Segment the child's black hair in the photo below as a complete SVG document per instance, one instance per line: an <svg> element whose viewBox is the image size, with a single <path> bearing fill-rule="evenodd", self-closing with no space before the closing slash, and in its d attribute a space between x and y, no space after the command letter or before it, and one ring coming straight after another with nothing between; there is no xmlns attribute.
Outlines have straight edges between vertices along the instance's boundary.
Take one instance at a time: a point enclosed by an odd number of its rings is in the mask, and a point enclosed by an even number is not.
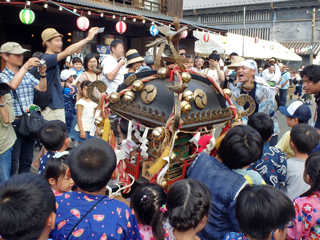
<svg viewBox="0 0 320 240"><path fill-rule="evenodd" d="M225 165L231 169L238 169L247 166L261 158L263 150L264 143L259 133L255 130L249 126L241 125L232 128L228 131L222 141L218 150L218 156L222 161Z"/></svg>
<svg viewBox="0 0 320 240"><path fill-rule="evenodd" d="M162 187L156 184L146 183L139 186L133 193L131 197L130 207L134 210L134 213L139 223L145 225L150 225L155 215L158 211L162 205L166 203L166 198L167 196Z"/></svg>
<svg viewBox="0 0 320 240"><path fill-rule="evenodd" d="M99 62L96 55L93 53L88 53L85 57L83 62L83 66L85 70L86 71L90 70L88 68L88 62L93 58L94 58L98 61L96 62Z"/></svg>
<svg viewBox="0 0 320 240"><path fill-rule="evenodd" d="M68 132L67 125L61 121L59 120L52 120L54 121L49 121L43 124L39 130L38 133L38 137L40 144L41 142L46 149L46 150L51 151L59 151L62 147L63 146L65 141L68 137Z"/></svg>
<svg viewBox="0 0 320 240"><path fill-rule="evenodd" d="M88 85L92 82L88 80L86 80L82 82L80 86L80 89L83 90L85 86L90 86Z"/></svg>
<svg viewBox="0 0 320 240"><path fill-rule="evenodd" d="M313 127L309 125L305 124L299 124L295 126L292 129L290 134L291 140L295 145L296 147L299 152L304 154L308 153L314 149L315 149L319 142L320 135L319 134L317 130Z"/></svg>
<svg viewBox="0 0 320 240"><path fill-rule="evenodd" d="M70 156L66 155L59 158L52 158L47 162L44 175L47 180L49 181L50 178L52 178L56 181L58 181L59 178L65 175L67 168L68 170L69 164L69 157Z"/></svg>
<svg viewBox="0 0 320 240"><path fill-rule="evenodd" d="M172 227L178 231L185 232L191 229L196 228L203 219L208 216L211 204L211 197L210 193L208 189L204 184L199 181L191 179L185 179L174 183L168 193L166 207L167 211L158 211L154 218L152 222L152 228L154 236L156 240L163 240L164 238L163 225L165 220L167 219Z"/></svg>
<svg viewBox="0 0 320 240"><path fill-rule="evenodd" d="M52 213L56 212L55 203L55 197L46 179L42 176L31 173L23 173L25 174L16 175L0 185L0 234L3 239L12 240L30 240L39 239L46 225L48 219Z"/></svg>
<svg viewBox="0 0 320 240"><path fill-rule="evenodd" d="M72 178L75 183L80 189L85 191L92 192L98 191L105 187L111 178L112 174L116 168L116 156L111 146L105 141L101 139L97 138L93 138L84 142L71 153L69 160L69 166Z"/></svg>
<svg viewBox="0 0 320 240"><path fill-rule="evenodd" d="M74 57L72 60L72 64L79 63L83 64L82 59L78 57Z"/></svg>
<svg viewBox="0 0 320 240"><path fill-rule="evenodd" d="M129 121L123 118L116 118L112 123L111 128L116 138L117 137L118 138L122 132L122 134L125 136L127 136L128 130ZM119 123L120 127L120 129L121 132L120 134L117 127Z"/></svg>
<svg viewBox="0 0 320 240"><path fill-rule="evenodd" d="M314 83L318 83L320 80L320 66L318 65L308 65L310 66L306 66L300 73L300 75L303 79L304 76L307 76L311 82L312 81Z"/></svg>
<svg viewBox="0 0 320 240"><path fill-rule="evenodd" d="M305 163L305 170L304 174L305 174L309 175L311 182L312 180L312 185L310 189L306 192L301 195L300 197L305 197L310 196L316 192L316 191L320 191L320 152L315 152L311 154L310 154Z"/></svg>
<svg viewBox="0 0 320 240"><path fill-rule="evenodd" d="M295 216L295 210L291 200L283 193L279 190L271 186L263 185L255 185L249 186L248 184L240 193L237 199L235 209L236 215L240 228L247 237L254 239L268 239L272 231L278 228L286 226Z"/></svg>
<svg viewBox="0 0 320 240"><path fill-rule="evenodd" d="M274 125L273 121L270 116L264 113L260 112L261 113L256 113L250 116L248 121L248 125L250 126L258 132L262 138L264 142L268 142L270 138L274 132Z"/></svg>

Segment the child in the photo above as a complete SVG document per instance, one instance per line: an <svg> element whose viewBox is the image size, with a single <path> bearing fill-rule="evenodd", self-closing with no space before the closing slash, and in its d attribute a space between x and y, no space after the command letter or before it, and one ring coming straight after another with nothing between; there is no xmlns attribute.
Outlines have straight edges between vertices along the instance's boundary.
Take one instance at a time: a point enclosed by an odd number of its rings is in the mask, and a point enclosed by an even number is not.
<svg viewBox="0 0 320 240"><path fill-rule="evenodd" d="M287 229L290 230L291 225L288 226L289 222L294 216L294 208L289 198L276 188L269 186L258 186L254 185L245 187L240 193L236 202L236 217L243 233L228 233L223 240L242 240L246 239L253 240L285 240Z"/></svg>
<svg viewBox="0 0 320 240"><path fill-rule="evenodd" d="M98 106L98 104L90 100L88 96L87 88L91 81L86 80L81 83L80 87L82 94L82 98L76 103L77 111L77 122L78 122L75 128L76 132L75 141L79 143L79 144L85 141L86 140L93 138L93 136L90 136L90 133L93 128L94 124L94 118L96 109Z"/></svg>
<svg viewBox="0 0 320 240"><path fill-rule="evenodd" d="M288 229L287 239L320 239L320 234L319 229L320 225L319 221L320 217L320 206L319 202L320 196L320 153L314 153L309 156L305 163L304 180L311 188L306 192L301 195L300 198L296 198L294 201L295 211L296 212L295 217L292 221L293 227L294 228Z"/></svg>
<svg viewBox="0 0 320 240"><path fill-rule="evenodd" d="M191 56L187 58L187 65L186 63L187 67L187 70L197 71L196 68L194 68L195 61L193 57Z"/></svg>
<svg viewBox="0 0 320 240"><path fill-rule="evenodd" d="M161 186L155 184L147 183L139 186L133 193L131 197L131 207L133 210L139 224L139 228L142 239L147 240L156 240L153 236L152 230L151 223L155 215L158 211L166 202L166 198L167 196Z"/></svg>
<svg viewBox="0 0 320 240"><path fill-rule="evenodd" d="M15 175L10 179L0 185L0 239L15 240L19 239L28 240L41 240L48 239L52 229L54 229L56 216L55 201L54 195L47 181L41 176L31 173L23 173L25 174Z"/></svg>
<svg viewBox="0 0 320 240"><path fill-rule="evenodd" d="M61 81L65 82L64 83L64 87L63 90L64 96L63 94L64 101L65 115L66 123L68 128L68 132L70 135L71 129L71 128L74 116L76 113L75 105L76 101L76 97L77 91L75 87L75 92L71 95L71 90L65 85L68 83L72 84L73 80L74 80L73 76L76 74L75 71L66 69L62 71L60 75Z"/></svg>
<svg viewBox="0 0 320 240"><path fill-rule="evenodd" d="M75 77L74 75L74 80L83 73L83 63L81 59L82 58L76 57L74 58L73 58L72 62L73 66L72 70L74 70L76 75Z"/></svg>
<svg viewBox="0 0 320 240"><path fill-rule="evenodd" d="M53 239L64 239L69 237L69 240L76 239L82 240L87 239L104 239L141 240L137 222L129 207L123 203L105 196L106 186L110 179L116 179L118 174L116 170L116 156L110 145L104 140L98 138L94 138L85 142L78 147L74 149L69 159L69 168L66 175L71 176L79 190L78 192L65 193L61 196L56 196L57 208L56 228L51 233Z"/></svg>
<svg viewBox="0 0 320 240"><path fill-rule="evenodd" d="M312 115L310 108L307 105L300 101L295 101L288 106L289 107L284 106L280 106L279 109L280 112L287 117L287 125L292 128L298 124L308 124L308 121L311 119ZM290 131L287 131L282 137L276 146L276 148L280 149L283 153L286 153L286 157L287 159L292 158L294 157L294 153L291 147L290 146Z"/></svg>
<svg viewBox="0 0 320 240"><path fill-rule="evenodd" d="M56 196L60 196L65 192L70 192L71 189L74 185L73 179L69 177L66 173L68 168L69 168L68 163L68 158L67 152L61 153L58 152L47 162L45 171L44 175L47 180L49 183L55 195Z"/></svg>
<svg viewBox="0 0 320 240"><path fill-rule="evenodd" d="M298 124L292 128L290 135L291 140L290 145L294 152L294 158L288 159L287 164L287 178L285 187L283 188L283 192L292 200L300 195L304 192L308 190L309 186L303 182L303 171L306 159L308 158L308 153L316 147L319 141L319 134L317 130L313 127L305 124Z"/></svg>
<svg viewBox="0 0 320 240"><path fill-rule="evenodd" d="M212 198L211 205L212 205L208 223L204 229L198 234L201 239L206 239L221 240L229 232L240 231L239 225L235 217L235 210L234 212L235 202L238 194L248 183L242 175L236 173L231 170L245 167L258 160L262 156L263 142L261 137L255 130L248 126L242 125L234 127L227 132L219 147L217 157L212 157L204 153L199 154L188 170L187 174L188 178L196 179L202 182L209 188Z"/></svg>
<svg viewBox="0 0 320 240"><path fill-rule="evenodd" d="M39 174L44 175L44 173L46 166L47 162L54 156L56 152L64 152L69 146L69 142L67 125L61 121L57 120L52 120L54 121L49 121L44 124L39 130L38 135L39 142L43 144L43 145L47 151L42 157L40 160Z"/></svg>
<svg viewBox="0 0 320 240"><path fill-rule="evenodd" d="M194 239L199 240L201 239L195 235L204 228L207 222L209 213L211 199L209 190L204 184L196 180L188 179L184 179L173 184L168 193L167 198L167 203L160 208L157 213L152 222L152 227L155 239L157 240Z"/></svg>
<svg viewBox="0 0 320 240"><path fill-rule="evenodd" d="M249 117L248 125L255 129L260 135L264 142L263 153L261 158L256 162L251 164L248 169L252 169L258 172L262 177L267 184L279 188L285 185L287 170L287 161L282 151L274 147L271 147L268 142L271 139L274 132L274 124L270 116L264 113L255 113Z"/></svg>

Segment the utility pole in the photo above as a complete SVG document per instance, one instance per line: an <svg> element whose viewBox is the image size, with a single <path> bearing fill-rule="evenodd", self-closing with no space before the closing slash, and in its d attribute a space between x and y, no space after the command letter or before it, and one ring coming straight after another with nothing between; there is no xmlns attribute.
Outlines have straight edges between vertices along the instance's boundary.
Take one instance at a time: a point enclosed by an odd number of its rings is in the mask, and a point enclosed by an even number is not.
<svg viewBox="0 0 320 240"><path fill-rule="evenodd" d="M314 11L307 11L307 13L311 13L312 15L312 27L311 42L311 48L312 46L310 53L310 57L309 64L312 64L313 63L313 59L314 45L314 40L315 24L316 16L316 12L319 12L319 8L317 11L314 7L313 10Z"/></svg>
<svg viewBox="0 0 320 240"><path fill-rule="evenodd" d="M244 54L245 39L246 29L245 25L246 23L246 7L244 7L243 10L243 41L242 52L242 56L245 57Z"/></svg>

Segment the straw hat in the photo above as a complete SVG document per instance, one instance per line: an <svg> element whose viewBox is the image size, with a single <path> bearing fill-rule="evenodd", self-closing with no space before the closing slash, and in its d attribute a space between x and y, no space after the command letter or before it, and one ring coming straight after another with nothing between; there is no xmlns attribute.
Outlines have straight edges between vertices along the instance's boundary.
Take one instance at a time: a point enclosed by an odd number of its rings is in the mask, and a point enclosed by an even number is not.
<svg viewBox="0 0 320 240"><path fill-rule="evenodd" d="M63 37L63 35L59 33L58 32L58 31L53 28L48 28L46 29L42 32L41 37L43 41L43 46L45 46L45 42L50 40L54 38L59 36L62 37Z"/></svg>
<svg viewBox="0 0 320 240"><path fill-rule="evenodd" d="M136 49L130 49L126 54L127 62L127 66L131 64L139 62L143 62L144 60L144 58L142 58Z"/></svg>
<svg viewBox="0 0 320 240"><path fill-rule="evenodd" d="M227 68L238 67L241 62L245 60L244 58L237 56L236 55L233 59L232 64L227 66Z"/></svg>

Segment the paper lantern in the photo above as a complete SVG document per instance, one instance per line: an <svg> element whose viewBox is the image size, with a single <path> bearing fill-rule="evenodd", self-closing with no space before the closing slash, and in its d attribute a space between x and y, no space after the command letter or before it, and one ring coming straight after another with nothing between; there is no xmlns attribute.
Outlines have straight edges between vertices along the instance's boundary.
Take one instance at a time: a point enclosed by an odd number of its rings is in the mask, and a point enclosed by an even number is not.
<svg viewBox="0 0 320 240"><path fill-rule="evenodd" d="M310 44L308 48L310 50L312 50L312 46Z"/></svg>
<svg viewBox="0 0 320 240"><path fill-rule="evenodd" d="M204 34L203 38L204 42L209 42L210 36L207 32L206 34Z"/></svg>
<svg viewBox="0 0 320 240"><path fill-rule="evenodd" d="M294 48L290 48L290 52L293 53L295 53L295 49Z"/></svg>
<svg viewBox="0 0 320 240"><path fill-rule="evenodd" d="M309 47L306 47L305 50L305 52L308 52L309 51Z"/></svg>
<svg viewBox="0 0 320 240"><path fill-rule="evenodd" d="M300 53L300 49L297 49L296 52L298 55Z"/></svg>
<svg viewBox="0 0 320 240"><path fill-rule="evenodd" d="M259 38L257 37L256 36L254 40L256 44L257 43L259 42Z"/></svg>
<svg viewBox="0 0 320 240"><path fill-rule="evenodd" d="M33 23L35 19L35 15L33 11L27 8L26 8L22 10L21 9L19 16L22 23L29 25Z"/></svg>
<svg viewBox="0 0 320 240"><path fill-rule="evenodd" d="M272 43L270 46L271 51L272 50L274 49L274 45Z"/></svg>
<svg viewBox="0 0 320 240"><path fill-rule="evenodd" d="M183 31L182 32L182 38L186 38L188 36L188 32L189 31L185 30Z"/></svg>
<svg viewBox="0 0 320 240"><path fill-rule="evenodd" d="M83 16L82 16L78 18L77 21L77 27L82 31L86 31L89 27L90 23L88 18Z"/></svg>
<svg viewBox="0 0 320 240"><path fill-rule="evenodd" d="M305 48L301 48L300 52L303 53L305 53Z"/></svg>
<svg viewBox="0 0 320 240"><path fill-rule="evenodd" d="M222 39L222 43L225 44L227 43L227 36L223 36Z"/></svg>
<svg viewBox="0 0 320 240"><path fill-rule="evenodd" d="M153 25L150 27L150 33L152 36L156 36L159 32L159 30L155 27L157 26Z"/></svg>
<svg viewBox="0 0 320 240"><path fill-rule="evenodd" d="M116 31L120 34L122 34L126 31L127 27L126 23L122 21L119 21L116 25Z"/></svg>

